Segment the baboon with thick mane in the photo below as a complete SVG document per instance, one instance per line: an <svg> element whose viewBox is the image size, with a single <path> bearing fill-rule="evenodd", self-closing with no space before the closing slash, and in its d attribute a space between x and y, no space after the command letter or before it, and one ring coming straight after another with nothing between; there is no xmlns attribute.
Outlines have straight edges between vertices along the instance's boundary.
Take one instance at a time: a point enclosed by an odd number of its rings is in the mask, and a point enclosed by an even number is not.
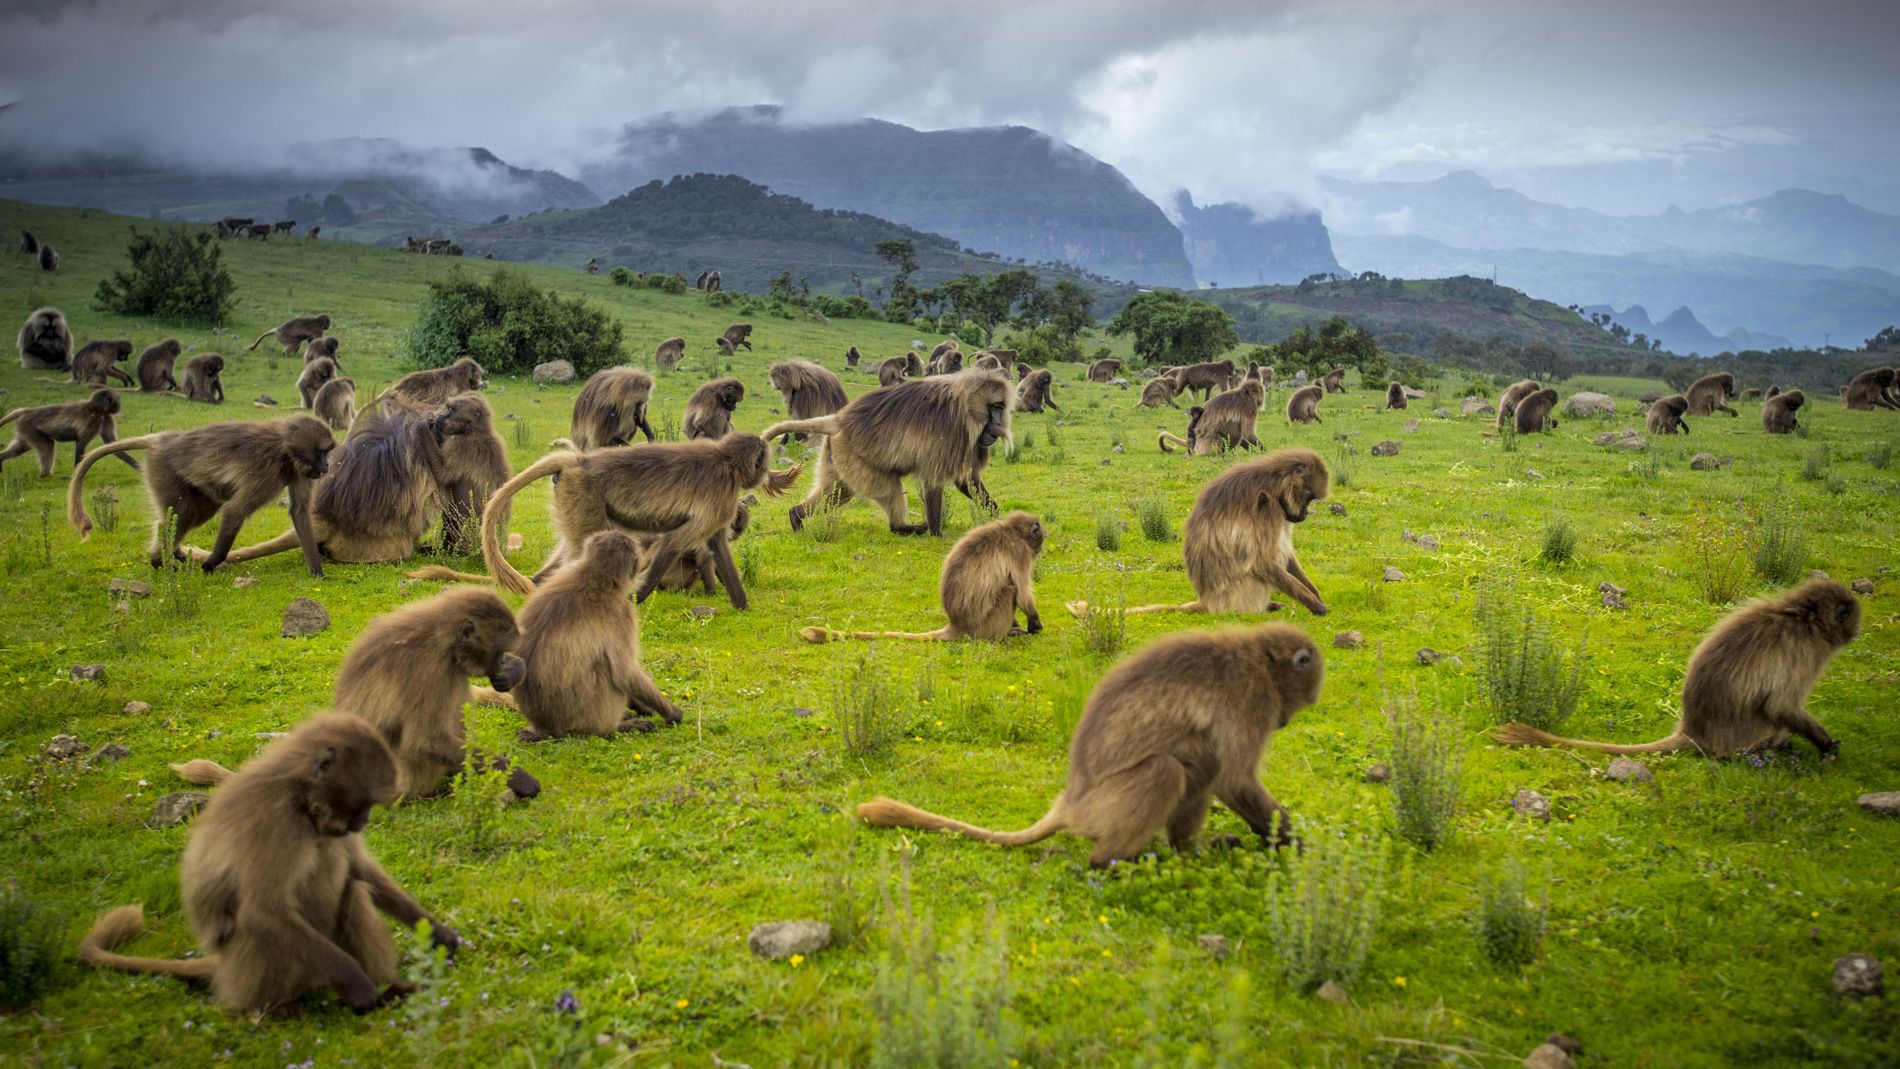
<svg viewBox="0 0 1900 1069"><path fill-rule="evenodd" d="M331 324L331 317L325 313L316 316L292 318L260 334L247 351L254 351L265 337L273 337L286 348L286 356L297 356L303 344L323 336ZM270 232L267 226L264 233Z"/></svg>
<svg viewBox="0 0 1900 1069"><path fill-rule="evenodd" d="M940 600L948 621L944 627L929 632L847 631L808 626L800 632L805 641L820 643L833 639L867 639L890 638L917 640L999 639L1010 636L1041 633L1042 625L1033 595L1033 570L1046 536L1039 517L1025 511L1017 511L973 528L957 541L945 559L940 576ZM1024 615L1024 626L1017 627L1014 616L1019 609Z"/></svg>
<svg viewBox="0 0 1900 1069"><path fill-rule="evenodd" d="M1408 407L1407 397L1403 385L1396 380L1389 383L1386 393L1385 409L1404 409Z"/></svg>
<svg viewBox="0 0 1900 1069"><path fill-rule="evenodd" d="M1693 383L1686 394L1689 405L1687 414L1702 417L1711 416L1717 411L1722 411L1733 417L1739 414L1726 403L1737 395L1733 373L1721 372L1704 376Z"/></svg>
<svg viewBox="0 0 1900 1069"><path fill-rule="evenodd" d="M1517 403L1513 420L1516 433L1537 433L1555 429L1559 424L1553 413L1558 400L1557 390L1550 388L1545 388L1522 397Z"/></svg>
<svg viewBox="0 0 1900 1069"><path fill-rule="evenodd" d="M1211 397L1216 391L1231 389L1237 381L1236 366L1232 359L1225 359L1218 361L1199 363L1185 366L1180 372L1181 390L1191 393L1197 390L1202 392L1203 398Z"/></svg>
<svg viewBox="0 0 1900 1069"><path fill-rule="evenodd" d="M631 444L636 432L642 433L650 443L656 437L646 417L654 382L653 376L646 372L626 367L612 367L596 372L584 384L575 399L570 425L570 441L577 450L582 451Z"/></svg>
<svg viewBox="0 0 1900 1069"><path fill-rule="evenodd" d="M1289 423L1323 423L1318 411L1319 404L1324 395L1324 388L1318 384L1308 384L1292 392L1288 400L1286 411L1286 417Z"/></svg>
<svg viewBox="0 0 1900 1069"><path fill-rule="evenodd" d="M735 323L728 327L717 340L717 345L722 353L729 356L734 354L741 347L749 351L753 348L748 338L753 329L751 323Z"/></svg>
<svg viewBox="0 0 1900 1069"><path fill-rule="evenodd" d="M117 441L115 416L121 412L121 403L116 391L101 388L85 400L44 406L13 409L0 418L0 426L14 423L13 440L0 454L0 464L31 450L37 454L41 477L51 477L55 462L55 443L73 442L75 468L80 464L92 439L96 437L108 444ZM135 469L140 466L132 457L119 454L121 460Z"/></svg>
<svg viewBox="0 0 1900 1069"><path fill-rule="evenodd" d="M683 434L686 440L707 439L717 440L726 436L732 429L732 417L737 405L743 401L746 389L738 378L726 377L707 381L697 388L688 401L682 419Z"/></svg>
<svg viewBox="0 0 1900 1069"><path fill-rule="evenodd" d="M205 403L221 404L226 400L221 376L225 366L224 358L220 354L206 353L194 357L187 361L181 379L181 391L189 401Z"/></svg>
<svg viewBox="0 0 1900 1069"><path fill-rule="evenodd" d="M18 347L21 368L29 370L70 371L73 348L73 338L63 313L52 307L41 307L27 317L18 334Z"/></svg>
<svg viewBox="0 0 1900 1069"><path fill-rule="evenodd" d="M847 366L855 368L859 365L862 359L862 355L857 346L853 345L846 350L845 358Z"/></svg>
<svg viewBox="0 0 1900 1069"><path fill-rule="evenodd" d="M1682 417L1688 408L1687 398L1678 394L1660 398L1651 404L1647 411L1646 426L1649 433L1655 435L1665 435L1678 433L1689 434L1688 426Z"/></svg>
<svg viewBox="0 0 1900 1069"><path fill-rule="evenodd" d="M1798 425L1796 412L1805 402L1805 396L1799 388L1779 393L1765 402L1762 410L1761 419L1765 432L1772 434L1783 434L1792 433Z"/></svg>
<svg viewBox="0 0 1900 1069"><path fill-rule="evenodd" d="M167 338L145 349L141 354L135 367L140 392L151 393L178 392L180 388L175 372L176 361L182 353L182 346L176 338Z"/></svg>
<svg viewBox="0 0 1900 1069"><path fill-rule="evenodd" d="M788 416L794 419L807 419L828 415L841 409L849 401L841 381L826 368L808 361L788 361L772 364L767 373L773 386L780 391ZM798 437L802 442L807 437L801 433Z"/></svg>
<svg viewBox="0 0 1900 1069"><path fill-rule="evenodd" d="M1521 399L1539 391L1544 388L1537 380L1525 379L1507 387L1499 397L1495 422L1497 428L1501 430L1512 424L1517 405Z"/></svg>
<svg viewBox="0 0 1900 1069"><path fill-rule="evenodd" d="M677 368L684 356L685 338L676 336L665 340L656 347L654 358L656 368L662 371L669 371Z"/></svg>
<svg viewBox="0 0 1900 1069"><path fill-rule="evenodd" d="M1171 445L1182 445L1190 455L1206 455L1233 447L1251 448L1262 445L1256 434L1257 417L1265 402L1264 385L1257 380L1244 380L1239 387L1216 396L1205 405L1192 407L1187 439L1182 439L1164 431L1157 441L1163 452L1172 452Z"/></svg>
<svg viewBox="0 0 1900 1069"><path fill-rule="evenodd" d="M1850 410L1900 409L1900 404L1894 400L1895 391L1900 389L1900 375L1894 368L1880 367L1860 372L1850 380L1845 393L1845 407Z"/></svg>
<svg viewBox="0 0 1900 1069"><path fill-rule="evenodd" d="M130 358L134 348L133 343L124 339L108 339L88 342L72 358L70 383L97 386L104 386L117 382L127 387L136 386L136 380L128 372L117 366Z"/></svg>
<svg viewBox="0 0 1900 1069"><path fill-rule="evenodd" d="M1042 412L1045 406L1060 413L1060 407L1053 401L1053 374L1045 369L1036 371L1022 379L1018 387L1015 404L1018 410L1035 413Z"/></svg>
<svg viewBox="0 0 1900 1069"><path fill-rule="evenodd" d="M1095 361L1088 366L1087 377L1089 381L1099 383L1106 383L1119 375L1123 366L1121 361L1113 358L1104 358Z"/></svg>

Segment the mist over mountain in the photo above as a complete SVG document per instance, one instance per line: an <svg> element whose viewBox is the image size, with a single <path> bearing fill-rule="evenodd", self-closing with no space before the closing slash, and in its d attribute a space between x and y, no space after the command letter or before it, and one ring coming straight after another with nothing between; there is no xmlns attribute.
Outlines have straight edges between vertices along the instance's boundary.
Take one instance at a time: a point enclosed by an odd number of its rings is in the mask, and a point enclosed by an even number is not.
<svg viewBox="0 0 1900 1069"><path fill-rule="evenodd" d="M1185 189L1176 195L1175 210L1196 278L1205 285L1230 287L1295 282L1312 274L1340 271L1327 230L1317 210L1262 219L1253 208L1230 202L1197 207Z"/></svg>

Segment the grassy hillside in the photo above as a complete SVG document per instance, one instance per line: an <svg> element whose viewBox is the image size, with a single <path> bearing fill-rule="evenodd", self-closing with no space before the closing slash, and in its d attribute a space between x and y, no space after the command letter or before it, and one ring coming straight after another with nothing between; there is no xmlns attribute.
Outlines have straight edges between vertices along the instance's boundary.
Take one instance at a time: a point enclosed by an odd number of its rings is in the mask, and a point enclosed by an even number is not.
<svg viewBox="0 0 1900 1069"><path fill-rule="evenodd" d="M1276 857L1254 845L1091 872L1078 839L1008 850L934 834L855 831L840 813L879 792L991 827L1027 827L1061 787L1068 736L1091 687L1116 658L1092 649L1064 601L1184 601L1180 530L1197 487L1233 460L1160 455L1153 435L1185 424L1059 367L1059 414L1016 415L1014 460L1000 454L987 479L1005 506L1038 510L1052 533L1036 577L1045 633L991 645L804 645L800 626L930 628L945 540L897 538L861 503L791 534L784 500L763 500L738 550L754 606L745 614L704 595L657 594L640 608L645 664L687 720L653 736L521 746L512 712L470 708L471 743L510 755L547 786L536 802L503 806L492 783L376 813L367 838L389 871L472 944L422 995L363 1019L322 1003L289 1020L232 1018L177 981L65 968L36 1004L0 1017L0 1061L28 1066L229 1064L749 1066L867 1065L901 1034L943 1036L949 1011L894 1024L874 997L908 976L894 934L901 893L942 939L951 1001L1003 1000L1009 1064L1507 1065L1557 1030L1582 1039L1586 1066L1862 1066L1900 1062L1895 999L1840 1002L1828 990L1833 959L1853 951L1899 961L1900 825L1857 810L1856 794L1899 787L1896 469L1900 420L1818 404L1803 438L1763 436L1752 403L1634 455L1589 442L1636 419L1576 420L1506 451L1479 420L1431 416L1458 401L1448 382L1409 412L1381 412L1374 390L1326 399L1323 426L1285 427L1278 392L1259 424L1265 442L1313 447L1335 463L1333 499L1297 530L1299 553L1333 612L1281 614L1320 640L1326 689L1272 744L1261 776L1317 844L1326 825L1356 828L1387 858L1379 921L1349 1005L1329 1005L1285 985L1266 914ZM68 450L50 481L15 460L0 477L0 870L59 913L67 948L101 909L142 901L149 923L130 953L176 956L190 948L175 871L190 828L147 829L154 801L181 786L166 765L196 755L234 764L323 704L349 642L377 615L430 593L388 566L333 565L320 583L286 555L207 576L152 572L143 561L150 512L129 469L101 464L90 485L118 492L118 524L80 544L60 519ZM1668 732L1688 651L1729 608L1703 596L1701 561L1736 564L1744 597L1773 589L1748 571L1749 534L1774 503L1805 517L1801 567L1874 580L1861 638L1834 660L1810 707L1844 745L1831 765L1801 747L1762 762L1653 758L1653 786L1607 782L1604 759L1490 744L1471 606L1479 579L1506 573L1567 639L1587 639L1591 666L1568 733L1640 742ZM58 276L0 257L0 305L17 319L44 302L66 308L80 337L163 338L235 355L222 409L129 396L127 433L278 414L248 405L260 393L289 398L297 368L241 346L288 315L328 311L358 383L388 382L426 280L469 265L323 241L227 245L239 310L225 334L111 318L90 308L92 289L122 259L126 218L0 202L0 234L27 225L67 256ZM670 428L702 375L732 372L748 385L737 425L761 430L780 407L764 376L770 361L897 353L916 333L884 323L757 321L753 352L716 360L711 342L728 318L698 294L666 296L566 270L526 267L539 283L596 304L625 324L635 365L665 336L688 337L688 368L660 379L655 424ZM1451 840L1425 853L1397 836L1391 791L1363 774L1389 757L1388 704L1404 701L1451 725L1463 773ZM1541 957L1522 972L1488 965L1472 934L1479 889L1515 862L1551 912ZM488 389L518 469L565 429L575 389L498 378ZM863 935L794 963L753 958L745 937L757 922L866 917ZM846 689L861 665L889 688L872 718L897 736L876 752L847 746ZM542 483L518 498L519 565L536 564L552 545ZM277 637L284 605L307 594L327 605L335 625L311 639ZM1128 618L1127 650L1174 631L1249 621L1153 615ZM79 396L9 365L0 374L8 407ZM1579 540L1568 564L1538 560L1546 521L1561 515ZM1507 802L1522 787L1551 799L1549 824L1514 816ZM1582 379L1629 411L1647 381ZM76 734L89 754L61 763L42 751L56 733ZM111 579L145 579L153 595L117 605ZM277 534L284 515L266 509L240 541ZM1628 588L1628 610L1600 606L1603 580ZM69 665L104 663L104 683L70 682ZM1735 461L1717 472L1689 469L1698 449ZM1241 834L1244 824L1217 807L1209 834ZM1233 956L1216 962L1196 941L1224 935ZM959 502L948 511L952 538L976 520ZM1158 541L1143 535L1143 510L1166 519ZM1364 632L1363 650L1332 646L1344 630ZM110 743L131 751L116 763L91 756ZM1421 646L1458 658L1422 666Z"/></svg>

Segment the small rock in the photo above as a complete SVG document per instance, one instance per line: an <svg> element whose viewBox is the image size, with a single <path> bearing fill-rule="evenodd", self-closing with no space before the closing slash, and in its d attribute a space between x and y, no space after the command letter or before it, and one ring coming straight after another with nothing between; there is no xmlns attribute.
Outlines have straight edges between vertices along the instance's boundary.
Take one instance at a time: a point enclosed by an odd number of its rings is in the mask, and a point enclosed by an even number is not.
<svg viewBox="0 0 1900 1069"><path fill-rule="evenodd" d="M1877 958L1871 955L1855 953L1840 957L1834 962L1833 989L1837 996L1854 999L1880 996L1884 993L1883 972L1881 964Z"/></svg>
<svg viewBox="0 0 1900 1069"><path fill-rule="evenodd" d="M748 938L748 946L755 955L775 960L783 959L795 954L809 955L823 949L829 945L832 935L831 926L823 922L808 920L762 923L754 928Z"/></svg>
<svg viewBox="0 0 1900 1069"><path fill-rule="evenodd" d="M265 407L275 407L278 403L275 398L267 394L260 394L256 399L254 404Z"/></svg>
<svg viewBox="0 0 1900 1069"><path fill-rule="evenodd" d="M1359 649L1364 647L1365 637L1361 632L1353 630L1339 632L1335 635L1333 643L1336 648L1351 649Z"/></svg>
<svg viewBox="0 0 1900 1069"><path fill-rule="evenodd" d="M74 681L94 681L103 682L105 678L105 668L103 664L96 664L92 665L77 665L69 667L69 678Z"/></svg>
<svg viewBox="0 0 1900 1069"><path fill-rule="evenodd" d="M300 597L291 602L283 614L281 635L288 638L312 635L327 630L331 624L331 619L326 609L315 600L307 597Z"/></svg>
<svg viewBox="0 0 1900 1069"><path fill-rule="evenodd" d="M163 828L177 825L191 818L210 800L210 796L202 792L178 792L166 795L158 800L148 824L154 828Z"/></svg>
<svg viewBox="0 0 1900 1069"><path fill-rule="evenodd" d="M222 729L216 728L211 728L206 733L206 738L212 740L218 739L224 736Z"/></svg>
<svg viewBox="0 0 1900 1069"><path fill-rule="evenodd" d="M1546 477L1534 469L1527 469L1525 472L1525 477L1534 480L1542 480Z"/></svg>
<svg viewBox="0 0 1900 1069"><path fill-rule="evenodd" d="M1419 537L1415 533L1408 528L1402 530L1401 536L1401 540L1405 542L1415 543Z"/></svg>
<svg viewBox="0 0 1900 1069"><path fill-rule="evenodd" d="M1617 448L1632 452L1647 449L1650 443L1646 437L1639 434L1623 437L1615 443Z"/></svg>
<svg viewBox="0 0 1900 1069"><path fill-rule="evenodd" d="M1347 516L1347 510L1344 505L1338 502L1333 502L1329 504L1329 510L1333 515L1343 517Z"/></svg>
<svg viewBox="0 0 1900 1069"><path fill-rule="evenodd" d="M715 612L713 606L702 605L690 607L688 612L693 618L703 620L714 618Z"/></svg>
<svg viewBox="0 0 1900 1069"><path fill-rule="evenodd" d="M1582 1043L1578 1038L1561 1033L1552 1033L1547 1036L1545 1043L1559 1048L1573 1057L1582 1054Z"/></svg>
<svg viewBox="0 0 1900 1069"><path fill-rule="evenodd" d="M1727 458L1719 459L1712 454L1700 451L1692 456L1690 465L1693 470L1704 471L1711 471L1730 466L1734 460Z"/></svg>
<svg viewBox="0 0 1900 1069"><path fill-rule="evenodd" d="M1126 453L1123 445L1118 443L1112 447L1112 453L1119 455Z"/></svg>
<svg viewBox="0 0 1900 1069"><path fill-rule="evenodd" d="M1614 610L1624 610L1628 608L1627 602L1622 593L1613 588L1601 592L1601 602L1604 607Z"/></svg>
<svg viewBox="0 0 1900 1069"><path fill-rule="evenodd" d="M1367 768L1363 774L1366 782L1376 784L1388 782L1390 777L1390 768L1384 763L1375 763Z"/></svg>
<svg viewBox="0 0 1900 1069"><path fill-rule="evenodd" d="M809 718L815 715L816 710L809 707L794 707L791 711L794 716L800 718Z"/></svg>
<svg viewBox="0 0 1900 1069"><path fill-rule="evenodd" d="M1900 817L1900 790L1862 794L1857 800L1858 805L1869 812L1878 815L1892 817Z"/></svg>
<svg viewBox="0 0 1900 1069"><path fill-rule="evenodd" d="M1451 418L1455 415L1449 408L1440 407L1433 410L1432 414L1435 418L1446 419Z"/></svg>
<svg viewBox="0 0 1900 1069"><path fill-rule="evenodd" d="M1872 595L1874 592L1874 585L1871 579L1867 578L1858 578L1852 582L1851 587L1854 592L1863 595Z"/></svg>
<svg viewBox="0 0 1900 1069"><path fill-rule="evenodd" d="M1391 566L1386 566L1383 571L1383 581L1390 583L1404 581L1407 577L1402 571L1395 567Z"/></svg>
<svg viewBox="0 0 1900 1069"><path fill-rule="evenodd" d="M110 582L110 593L123 597L146 598L150 596L153 590L150 584L140 580L131 580L115 578Z"/></svg>
<svg viewBox="0 0 1900 1069"><path fill-rule="evenodd" d="M1117 377L1110 380L1105 384L1123 389L1129 388L1131 384L1128 379L1121 377Z"/></svg>
<svg viewBox="0 0 1900 1069"><path fill-rule="evenodd" d="M1626 594L1626 590L1607 580L1599 582L1599 591L1606 593L1613 593L1619 596Z"/></svg>
<svg viewBox="0 0 1900 1069"><path fill-rule="evenodd" d="M100 749L95 755L95 761L107 761L114 762L122 760L130 755L130 749L120 744L108 744Z"/></svg>
<svg viewBox="0 0 1900 1069"><path fill-rule="evenodd" d="M1231 954L1231 947L1228 939L1224 936L1217 934L1204 934L1197 937L1197 945L1216 960L1226 960Z"/></svg>
<svg viewBox="0 0 1900 1069"><path fill-rule="evenodd" d="M233 587L241 589L255 586L259 584L260 580L255 577L246 576L235 578L233 582Z"/></svg>
<svg viewBox="0 0 1900 1069"><path fill-rule="evenodd" d="M510 771L507 782L508 789L517 799L525 801L534 799L541 793L542 787L539 781L523 769L517 766Z"/></svg>
<svg viewBox="0 0 1900 1069"><path fill-rule="evenodd" d="M1397 456L1400 450L1400 443L1392 440L1386 440L1375 444L1370 450L1370 454L1375 457Z"/></svg>
<svg viewBox="0 0 1900 1069"><path fill-rule="evenodd" d="M1416 543L1423 549L1430 551L1435 551L1439 548L1440 544L1435 537L1428 535L1424 535L1416 538Z"/></svg>
<svg viewBox="0 0 1900 1069"><path fill-rule="evenodd" d="M855 561L861 561L865 559L867 555L863 553L854 553L851 558Z"/></svg>
<svg viewBox="0 0 1900 1069"><path fill-rule="evenodd" d="M549 384L568 383L574 381L576 377L575 367L568 360L556 360L536 365L532 371L532 380L538 384Z"/></svg>
<svg viewBox="0 0 1900 1069"><path fill-rule="evenodd" d="M1619 435L1615 432L1605 432L1594 436L1591 443L1596 446L1607 446L1612 444L1618 439Z"/></svg>
<svg viewBox="0 0 1900 1069"><path fill-rule="evenodd" d="M86 749L85 745L75 736L68 734L58 734L45 747L46 754L56 760L65 760L76 756Z"/></svg>
<svg viewBox="0 0 1900 1069"><path fill-rule="evenodd" d="M1816 569L1809 573L1809 580L1826 581L1831 578L1829 574L1823 570Z"/></svg>
<svg viewBox="0 0 1900 1069"><path fill-rule="evenodd" d="M1564 414L1575 417L1583 417L1601 415L1615 415L1617 411L1615 401L1606 394L1584 391L1572 395L1565 403L1562 410Z"/></svg>
<svg viewBox="0 0 1900 1069"><path fill-rule="evenodd" d="M1619 782L1649 783L1654 781L1654 775L1643 762L1626 757L1617 757L1610 762L1604 774L1608 779Z"/></svg>
<svg viewBox="0 0 1900 1069"><path fill-rule="evenodd" d="M1420 665L1433 665L1447 661L1457 664L1462 664L1461 660L1454 655L1435 650L1426 646L1416 651L1415 658Z"/></svg>
<svg viewBox="0 0 1900 1069"><path fill-rule="evenodd" d="M1465 416L1470 416L1482 414L1493 414L1496 410L1493 404L1484 398L1474 396L1463 398L1460 404L1460 411Z"/></svg>
<svg viewBox="0 0 1900 1069"><path fill-rule="evenodd" d="M1533 1050L1521 1063L1527 1069L1574 1069L1575 1064L1570 1055L1557 1045L1546 1043Z"/></svg>
<svg viewBox="0 0 1900 1069"><path fill-rule="evenodd" d="M134 700L126 702L121 711L126 715L142 715L151 711L151 706L146 702Z"/></svg>
<svg viewBox="0 0 1900 1069"><path fill-rule="evenodd" d="M1420 420L1415 418L1406 421L1402 426L1403 433L1416 433L1420 425Z"/></svg>
<svg viewBox="0 0 1900 1069"><path fill-rule="evenodd" d="M1345 988L1335 981L1327 980L1315 991L1315 997L1323 1001L1338 1005L1348 1004L1349 996Z"/></svg>
<svg viewBox="0 0 1900 1069"><path fill-rule="evenodd" d="M1106 467L1111 465L1111 458L1103 458L1098 462L1098 466Z"/></svg>
<svg viewBox="0 0 1900 1069"><path fill-rule="evenodd" d="M1550 804L1547 798L1538 792L1527 789L1518 789L1510 804L1518 814L1542 821L1548 822L1551 814Z"/></svg>

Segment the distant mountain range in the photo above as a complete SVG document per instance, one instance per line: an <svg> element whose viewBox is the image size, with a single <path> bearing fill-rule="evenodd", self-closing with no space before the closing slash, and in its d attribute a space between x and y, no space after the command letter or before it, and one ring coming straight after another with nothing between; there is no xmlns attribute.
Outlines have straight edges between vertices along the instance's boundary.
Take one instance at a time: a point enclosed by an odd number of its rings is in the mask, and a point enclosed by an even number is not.
<svg viewBox="0 0 1900 1069"><path fill-rule="evenodd" d="M1175 208L1195 276L1206 285L1231 287L1296 282L1312 274L1340 272L1327 229L1317 211L1264 220L1244 204L1226 203L1197 207L1185 189L1177 194Z"/></svg>
<svg viewBox="0 0 1900 1069"><path fill-rule="evenodd" d="M1619 312L1608 306L1584 306L1579 310L1586 315L1598 314L1609 316L1613 322L1630 330L1632 335L1661 340L1666 350L1683 355L1712 355L1720 352L1751 350L1769 351L1791 347L1790 339L1755 333L1736 327L1720 337L1705 327L1687 306L1679 307L1660 321L1652 321L1646 309L1640 305L1634 305Z"/></svg>

